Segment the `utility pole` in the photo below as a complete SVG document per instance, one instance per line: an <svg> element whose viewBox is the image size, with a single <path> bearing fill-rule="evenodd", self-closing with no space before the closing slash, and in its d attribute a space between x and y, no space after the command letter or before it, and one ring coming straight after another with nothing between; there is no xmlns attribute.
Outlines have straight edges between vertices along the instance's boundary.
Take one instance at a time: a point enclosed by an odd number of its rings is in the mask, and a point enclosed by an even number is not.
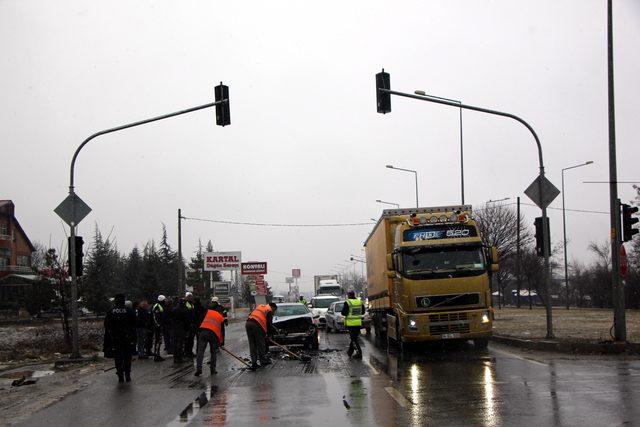
<svg viewBox="0 0 640 427"><path fill-rule="evenodd" d="M620 210L617 188L617 167L615 133L615 112L614 89L613 46L612 11L612 0L607 1L607 36L608 58L608 117L609 139L609 176L610 198L611 255L612 263L611 273L614 314L614 331L615 341L626 341L626 326L624 292L623 286L620 276L620 247L621 243Z"/></svg>
<svg viewBox="0 0 640 427"><path fill-rule="evenodd" d="M520 198L518 195L517 200L517 233L516 256L516 275L517 295L516 299L517 303L517 308L521 308L520 294L521 290L521 246L520 235L521 229L520 222L521 224L520 207Z"/></svg>
<svg viewBox="0 0 640 427"><path fill-rule="evenodd" d="M178 270L179 290L182 295L186 294L185 293L184 277L183 268L182 248L181 235L181 222L182 218L181 213L181 209L178 209Z"/></svg>

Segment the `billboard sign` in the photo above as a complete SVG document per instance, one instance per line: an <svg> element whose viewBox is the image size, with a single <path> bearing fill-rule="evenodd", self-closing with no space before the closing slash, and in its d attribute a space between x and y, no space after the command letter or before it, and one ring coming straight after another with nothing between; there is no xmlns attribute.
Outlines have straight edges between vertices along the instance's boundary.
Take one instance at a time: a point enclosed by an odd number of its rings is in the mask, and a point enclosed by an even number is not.
<svg viewBox="0 0 640 427"><path fill-rule="evenodd" d="M295 278L300 278L301 274L301 270L296 268L297 269L292 269L292 277Z"/></svg>
<svg viewBox="0 0 640 427"><path fill-rule="evenodd" d="M260 274L262 275L267 274L267 262L246 262L241 264L241 274L248 275L253 275Z"/></svg>
<svg viewBox="0 0 640 427"><path fill-rule="evenodd" d="M227 282L214 282L214 294L217 296L225 295L229 295L230 287L231 282L225 281Z"/></svg>
<svg viewBox="0 0 640 427"><path fill-rule="evenodd" d="M241 252L208 252L204 254L204 271L238 270L241 266Z"/></svg>

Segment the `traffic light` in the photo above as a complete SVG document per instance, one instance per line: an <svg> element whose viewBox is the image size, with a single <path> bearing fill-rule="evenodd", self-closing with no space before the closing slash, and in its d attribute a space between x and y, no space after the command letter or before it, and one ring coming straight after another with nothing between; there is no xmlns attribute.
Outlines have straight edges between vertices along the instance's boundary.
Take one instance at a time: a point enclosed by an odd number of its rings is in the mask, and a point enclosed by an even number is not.
<svg viewBox="0 0 640 427"><path fill-rule="evenodd" d="M216 110L216 124L223 127L230 124L230 112L229 91L229 87L221 83L215 87L215 101L218 102L226 99L227 101L222 103L215 106Z"/></svg>
<svg viewBox="0 0 640 427"><path fill-rule="evenodd" d="M638 207L633 207L626 204L622 204L622 242L626 242L632 240L633 236L639 232L639 230L631 227L635 224L640 220L631 216L638 212Z"/></svg>
<svg viewBox="0 0 640 427"><path fill-rule="evenodd" d="M377 108L377 112L384 114L391 112L391 94L382 92L378 89L390 89L390 77L389 73L384 72L383 68L381 73L376 74L376 90Z"/></svg>
<svg viewBox="0 0 640 427"><path fill-rule="evenodd" d="M82 236L74 236L75 240L75 254L71 254L71 241L72 237L68 237L68 242L69 258L68 256L69 264L69 273L71 276L71 260L74 255L75 259L76 276L81 277L83 274L83 244L84 242Z"/></svg>
<svg viewBox="0 0 640 427"><path fill-rule="evenodd" d="M536 250L536 254L541 257L545 256L544 255L544 248L545 234L549 237L547 240L547 248L549 255L551 252L550 241L550 233L549 218L547 217L543 227L543 217L536 217L534 222L535 230Z"/></svg>

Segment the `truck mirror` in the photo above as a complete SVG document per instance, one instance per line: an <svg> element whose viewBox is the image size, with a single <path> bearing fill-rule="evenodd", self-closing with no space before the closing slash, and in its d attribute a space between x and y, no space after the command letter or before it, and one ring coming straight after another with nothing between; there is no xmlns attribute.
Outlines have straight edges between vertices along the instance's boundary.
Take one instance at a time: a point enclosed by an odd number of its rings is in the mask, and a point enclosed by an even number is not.
<svg viewBox="0 0 640 427"><path fill-rule="evenodd" d="M387 254L387 269L391 271L395 270L395 268L393 260L393 255L391 254Z"/></svg>

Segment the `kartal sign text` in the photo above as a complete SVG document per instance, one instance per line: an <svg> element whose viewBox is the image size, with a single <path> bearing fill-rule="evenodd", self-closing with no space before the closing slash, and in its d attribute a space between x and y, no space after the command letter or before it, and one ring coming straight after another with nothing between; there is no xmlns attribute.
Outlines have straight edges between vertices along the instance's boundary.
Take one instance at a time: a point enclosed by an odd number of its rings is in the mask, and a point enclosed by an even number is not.
<svg viewBox="0 0 640 427"><path fill-rule="evenodd" d="M212 252L204 254L204 271L236 270L240 269L241 261L241 252Z"/></svg>

